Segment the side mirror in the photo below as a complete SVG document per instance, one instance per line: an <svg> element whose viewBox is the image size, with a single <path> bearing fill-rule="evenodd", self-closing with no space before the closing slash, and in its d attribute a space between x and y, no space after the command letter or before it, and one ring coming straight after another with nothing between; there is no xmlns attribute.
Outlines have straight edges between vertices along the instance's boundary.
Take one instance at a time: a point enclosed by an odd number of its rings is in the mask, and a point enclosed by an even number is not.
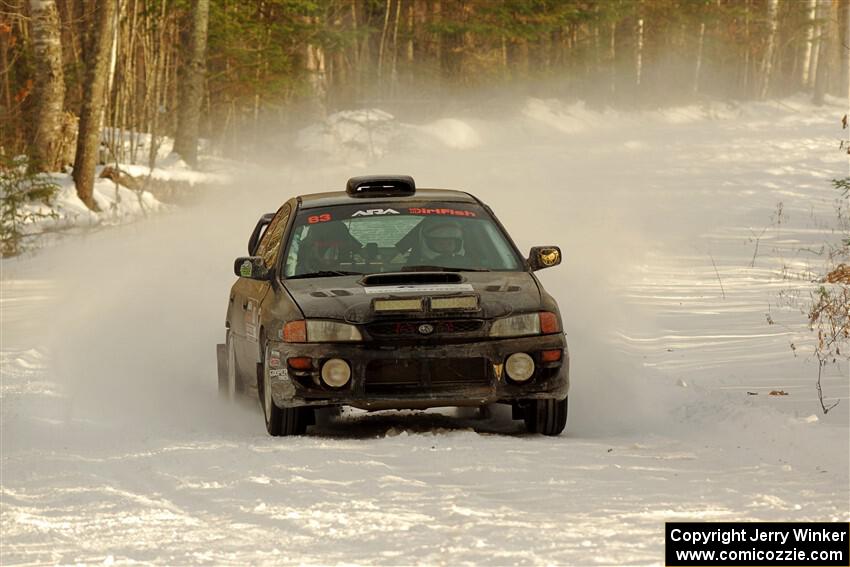
<svg viewBox="0 0 850 567"><path fill-rule="evenodd" d="M252 232L248 244L248 251L251 256L255 255L260 239L271 222L275 215L275 213L267 213L260 218Z"/></svg>
<svg viewBox="0 0 850 567"><path fill-rule="evenodd" d="M561 263L562 258L560 248L556 246L539 246L532 247L529 254L528 263L532 271L536 271L542 269L555 266Z"/></svg>
<svg viewBox="0 0 850 567"><path fill-rule="evenodd" d="M271 280L273 272L266 266L262 257L256 256L250 257L240 257L235 260L234 265L234 272L236 276L257 280Z"/></svg>

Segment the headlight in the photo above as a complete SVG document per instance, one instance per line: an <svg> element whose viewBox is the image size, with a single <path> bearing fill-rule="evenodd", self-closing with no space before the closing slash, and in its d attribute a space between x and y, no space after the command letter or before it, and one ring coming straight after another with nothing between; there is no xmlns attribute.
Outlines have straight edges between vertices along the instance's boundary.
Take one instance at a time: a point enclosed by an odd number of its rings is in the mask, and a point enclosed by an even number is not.
<svg viewBox="0 0 850 567"><path fill-rule="evenodd" d="M489 332L491 337L507 337L540 334L540 322L538 312L507 317L494 321Z"/></svg>
<svg viewBox="0 0 850 567"><path fill-rule="evenodd" d="M307 320L307 342L337 342L362 341L362 336L358 328L353 325L331 321L315 320Z"/></svg>
<svg viewBox="0 0 850 567"><path fill-rule="evenodd" d="M508 337L555 333L560 331L557 317L553 312L540 312L521 314L498 319L491 324L490 337Z"/></svg>
<svg viewBox="0 0 850 567"><path fill-rule="evenodd" d="M313 342L343 342L362 341L362 336L358 328L353 325L333 321L317 320L299 320L286 323L283 329L283 341L296 343Z"/></svg>

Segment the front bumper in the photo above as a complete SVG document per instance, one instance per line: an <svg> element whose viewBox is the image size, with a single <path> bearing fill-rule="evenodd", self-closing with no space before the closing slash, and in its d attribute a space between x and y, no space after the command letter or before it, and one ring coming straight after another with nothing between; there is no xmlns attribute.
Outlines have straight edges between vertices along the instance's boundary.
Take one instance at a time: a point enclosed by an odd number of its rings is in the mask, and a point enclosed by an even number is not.
<svg viewBox="0 0 850 567"><path fill-rule="evenodd" d="M271 343L268 370L274 404L281 407L349 405L366 409L415 408L485 404L538 398L565 399L569 390L569 355L565 335L560 333L530 337L499 339L463 343L428 345L424 344L400 345L381 343L337 343L311 344ZM324 385L319 378L321 364L332 358L339 358L347 361L351 367L351 381L337 390ZM504 363L509 354L526 352L535 359L535 374L530 380L519 384L510 380L504 370ZM310 370L299 370L288 364L288 358L307 357L313 359ZM560 361L542 362L541 351L562 350Z"/></svg>

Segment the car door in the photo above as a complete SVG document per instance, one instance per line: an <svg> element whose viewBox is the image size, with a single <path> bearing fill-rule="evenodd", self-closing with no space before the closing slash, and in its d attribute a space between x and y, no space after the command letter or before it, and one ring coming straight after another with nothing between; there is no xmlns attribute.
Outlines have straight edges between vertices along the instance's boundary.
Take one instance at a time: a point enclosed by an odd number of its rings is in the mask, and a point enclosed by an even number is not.
<svg viewBox="0 0 850 567"><path fill-rule="evenodd" d="M245 325L242 305L244 304L246 280L240 278L235 282L230 291L227 318L227 325L236 344L243 344L245 336ZM263 214L255 226L250 237L248 244L248 256L255 256L259 243L267 228L276 215L276 212Z"/></svg>
<svg viewBox="0 0 850 567"><path fill-rule="evenodd" d="M239 303L237 307L241 308L243 334L240 338L241 345L237 345L238 354L240 358L244 362L243 371L247 373L253 371L253 367L260 359L260 334L261 308L263 301L272 290L272 282L240 278L241 284ZM280 249L283 236L291 214L291 207L288 202L280 208L259 241L255 255L263 258L266 267L274 268Z"/></svg>

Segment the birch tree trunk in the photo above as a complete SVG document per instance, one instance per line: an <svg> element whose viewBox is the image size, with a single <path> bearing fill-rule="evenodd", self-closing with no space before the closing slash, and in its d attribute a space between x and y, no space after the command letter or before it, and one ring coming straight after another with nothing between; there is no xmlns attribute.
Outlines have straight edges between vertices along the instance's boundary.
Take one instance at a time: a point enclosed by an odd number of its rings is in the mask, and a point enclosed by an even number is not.
<svg viewBox="0 0 850 567"><path fill-rule="evenodd" d="M414 37L415 17L413 0L408 0L406 16L406 24L407 38L405 44L405 57L409 72L411 70L414 62Z"/></svg>
<svg viewBox="0 0 850 567"><path fill-rule="evenodd" d="M616 32L617 27L616 22L610 22L609 62L609 75L610 81L609 85L610 89L610 93L613 98L617 93L617 68L616 59L617 55Z"/></svg>
<svg viewBox="0 0 850 567"><path fill-rule="evenodd" d="M93 189L95 170L97 164L101 133L101 123L105 101L110 53L113 36L114 17L117 7L117 0L97 0L94 8L90 39L86 51L87 66L85 72L84 95L80 114L79 129L73 174L78 196L89 209L97 212L99 208L93 197Z"/></svg>
<svg viewBox="0 0 850 567"><path fill-rule="evenodd" d="M639 88L642 80L643 64L644 29L644 19L641 12L638 17L636 28L635 66L635 85Z"/></svg>
<svg viewBox="0 0 850 567"><path fill-rule="evenodd" d="M820 36L817 43L817 65L815 70L813 103L819 106L823 104L828 83L829 66L830 32L831 27L828 20L830 13L830 0L819 0L818 7L818 19L822 22L820 26Z"/></svg>
<svg viewBox="0 0 850 567"><path fill-rule="evenodd" d="M379 44L377 66L377 74L379 83L383 86L383 71L385 47L388 33L390 19L390 15L392 7L392 0L387 0L385 5L384 20Z"/></svg>
<svg viewBox="0 0 850 567"><path fill-rule="evenodd" d="M759 98L763 100L767 97L771 84L771 78L773 70L773 66L776 50L778 22L778 0L768 0L767 8L768 12L767 14L769 29L767 45L762 65L761 81L759 91Z"/></svg>
<svg viewBox="0 0 850 567"><path fill-rule="evenodd" d="M800 83L803 88L810 86L812 56L815 33L815 22L816 4L817 0L807 0L806 15L806 21L807 25L802 50L802 59L800 69Z"/></svg>
<svg viewBox="0 0 850 567"><path fill-rule="evenodd" d="M306 58L305 65L312 94L310 101L310 113L317 119L324 119L327 114L327 101L328 89L325 65L325 53L321 46L308 44L306 46Z"/></svg>
<svg viewBox="0 0 850 567"><path fill-rule="evenodd" d="M743 73L743 78L742 82L743 86L742 92L745 96L749 96L750 92L751 76L751 58L749 46L751 39L750 23L751 21L751 11L750 0L746 0L745 7L745 37Z"/></svg>
<svg viewBox="0 0 850 567"><path fill-rule="evenodd" d="M850 101L850 0L840 0L839 5L840 14L839 21L840 27L839 40L841 69L840 76L840 92L842 96L846 95Z"/></svg>
<svg viewBox="0 0 850 567"><path fill-rule="evenodd" d="M696 58L692 90L695 94L699 92L700 79L703 55L705 32L705 23L704 21L700 23L700 29L698 39L698 45Z"/></svg>
<svg viewBox="0 0 850 567"><path fill-rule="evenodd" d="M54 0L30 0L32 19L32 38L34 50L34 86L35 114L30 145L30 169L34 171L54 171L62 167L60 136L65 89L63 72L59 14Z"/></svg>
<svg viewBox="0 0 850 567"><path fill-rule="evenodd" d="M192 22L189 40L189 50L183 71L183 79L179 85L178 122L174 145L174 151L179 154L187 164L195 168L198 162L197 158L200 116L204 93L204 83L209 14L209 0L192 0Z"/></svg>

